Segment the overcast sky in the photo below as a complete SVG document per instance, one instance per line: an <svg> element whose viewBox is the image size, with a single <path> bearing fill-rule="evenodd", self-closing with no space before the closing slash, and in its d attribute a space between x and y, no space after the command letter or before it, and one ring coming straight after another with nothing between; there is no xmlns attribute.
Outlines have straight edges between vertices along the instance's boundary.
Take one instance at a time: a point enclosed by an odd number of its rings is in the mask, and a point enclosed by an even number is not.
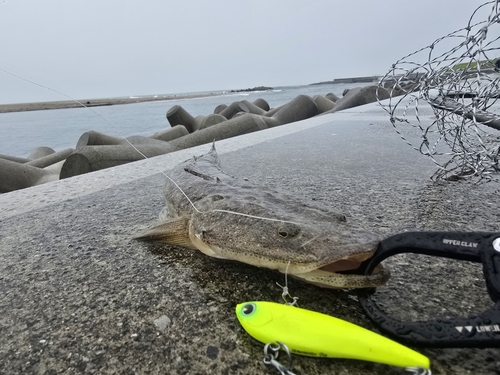
<svg viewBox="0 0 500 375"><path fill-rule="evenodd" d="M168 0L0 0L0 69L79 99L124 96L177 93L246 88L260 85L273 86L299 85L345 77L385 74L394 62L405 55L430 44L436 39L466 25L474 9L485 1L469 0L249 0L176 1ZM27 83L0 71L0 103L8 103L67 99L47 90Z"/></svg>

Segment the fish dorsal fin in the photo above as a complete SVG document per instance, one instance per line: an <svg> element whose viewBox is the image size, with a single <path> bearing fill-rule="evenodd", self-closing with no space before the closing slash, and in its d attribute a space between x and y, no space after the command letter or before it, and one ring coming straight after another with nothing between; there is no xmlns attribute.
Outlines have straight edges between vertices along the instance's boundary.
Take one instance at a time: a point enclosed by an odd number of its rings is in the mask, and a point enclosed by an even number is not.
<svg viewBox="0 0 500 375"><path fill-rule="evenodd" d="M208 154L209 155L212 157L212 163L218 167L219 168L221 168L221 163L220 158L216 149L215 144L215 140L214 140L211 148Z"/></svg>
<svg viewBox="0 0 500 375"><path fill-rule="evenodd" d="M189 222L190 218L188 216L185 216L170 220L155 227L150 229L149 230L134 238L135 239L145 241L151 241L162 242L177 246L185 247L192 249L196 249L189 237Z"/></svg>

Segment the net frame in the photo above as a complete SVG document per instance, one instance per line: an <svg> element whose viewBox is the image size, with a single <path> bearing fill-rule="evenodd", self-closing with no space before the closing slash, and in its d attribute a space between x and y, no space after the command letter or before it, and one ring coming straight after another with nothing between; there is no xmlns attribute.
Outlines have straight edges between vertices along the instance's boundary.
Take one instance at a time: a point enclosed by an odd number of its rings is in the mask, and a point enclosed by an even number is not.
<svg viewBox="0 0 500 375"><path fill-rule="evenodd" d="M405 56L396 62L379 82L377 90L378 102L389 115L392 125L403 140L417 151L431 158L438 168L431 178L435 180L456 180L469 178L488 179L497 179L496 175L500 172L500 113L500 105L496 104L500 97L500 37L496 29L500 28L500 0L493 0L478 6L471 16L467 26L438 39L431 44ZM431 123L421 116L422 108L431 106L434 116ZM382 88L390 92L390 99L382 101L379 96ZM408 135L416 130L419 135L418 141L411 141ZM486 19L478 20L484 12L489 12Z"/></svg>

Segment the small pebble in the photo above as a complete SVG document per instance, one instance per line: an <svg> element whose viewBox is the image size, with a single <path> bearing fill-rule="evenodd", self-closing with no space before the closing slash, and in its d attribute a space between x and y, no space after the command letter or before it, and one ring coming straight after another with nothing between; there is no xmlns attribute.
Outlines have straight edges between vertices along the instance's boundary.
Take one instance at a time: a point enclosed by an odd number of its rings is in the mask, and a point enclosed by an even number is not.
<svg viewBox="0 0 500 375"><path fill-rule="evenodd" d="M171 320L168 316L164 315L163 315L154 321L155 326L160 330L163 331L171 324Z"/></svg>
<svg viewBox="0 0 500 375"><path fill-rule="evenodd" d="M214 360L218 357L219 349L218 347L212 346L208 346L206 352L207 355L210 359Z"/></svg>

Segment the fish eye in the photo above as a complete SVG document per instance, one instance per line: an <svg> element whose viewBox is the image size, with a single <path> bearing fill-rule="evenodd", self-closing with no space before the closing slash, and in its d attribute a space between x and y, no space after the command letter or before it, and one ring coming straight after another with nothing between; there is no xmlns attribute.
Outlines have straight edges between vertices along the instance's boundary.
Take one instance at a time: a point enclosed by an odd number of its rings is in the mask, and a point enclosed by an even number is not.
<svg viewBox="0 0 500 375"><path fill-rule="evenodd" d="M296 236L300 233L301 229L298 225L291 223L285 223L278 227L277 232L280 237L285 238L292 238Z"/></svg>
<svg viewBox="0 0 500 375"><path fill-rule="evenodd" d="M255 304L251 303L247 303L249 304L244 305L241 311L243 315L248 316L254 313L256 309L256 308Z"/></svg>
<svg viewBox="0 0 500 375"><path fill-rule="evenodd" d="M278 229L278 233L281 237L285 238L288 237L288 232L281 227L281 228Z"/></svg>

